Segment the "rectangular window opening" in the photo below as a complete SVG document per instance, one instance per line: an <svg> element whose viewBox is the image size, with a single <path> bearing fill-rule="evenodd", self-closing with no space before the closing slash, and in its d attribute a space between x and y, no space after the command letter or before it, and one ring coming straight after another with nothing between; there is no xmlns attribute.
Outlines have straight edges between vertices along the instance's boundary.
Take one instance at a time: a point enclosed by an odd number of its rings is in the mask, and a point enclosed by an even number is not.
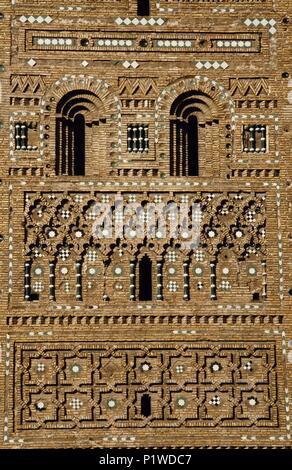
<svg viewBox="0 0 292 470"><path fill-rule="evenodd" d="M37 145L33 145L37 142L37 123L33 122L16 122L14 127L15 131L14 134L14 138L15 150L26 151L34 151L38 149Z"/></svg>
<svg viewBox="0 0 292 470"><path fill-rule="evenodd" d="M127 130L127 146L128 152L141 153L147 153L149 150L148 127L148 125L140 124L129 124Z"/></svg>
<svg viewBox="0 0 292 470"><path fill-rule="evenodd" d="M243 133L242 135L243 139L242 146L242 150L247 153L267 153L267 126L262 124L251 124L249 125L243 125Z"/></svg>

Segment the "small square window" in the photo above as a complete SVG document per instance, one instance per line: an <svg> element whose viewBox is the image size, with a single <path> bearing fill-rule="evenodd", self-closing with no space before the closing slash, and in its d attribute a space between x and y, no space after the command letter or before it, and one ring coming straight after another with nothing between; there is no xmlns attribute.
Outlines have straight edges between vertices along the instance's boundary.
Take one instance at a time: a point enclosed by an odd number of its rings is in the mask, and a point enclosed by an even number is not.
<svg viewBox="0 0 292 470"><path fill-rule="evenodd" d="M143 153L147 153L149 149L148 129L148 125L140 124L129 124L127 130L128 152Z"/></svg>
<svg viewBox="0 0 292 470"><path fill-rule="evenodd" d="M30 123L24 122L15 122L15 132L14 136L15 146L15 150L28 151L37 150L38 146L33 144L35 144L37 139L37 123L31 122Z"/></svg>
<svg viewBox="0 0 292 470"><path fill-rule="evenodd" d="M258 124L252 124L248 125L243 125L243 151L249 153L265 153L267 150L267 132L266 125Z"/></svg>

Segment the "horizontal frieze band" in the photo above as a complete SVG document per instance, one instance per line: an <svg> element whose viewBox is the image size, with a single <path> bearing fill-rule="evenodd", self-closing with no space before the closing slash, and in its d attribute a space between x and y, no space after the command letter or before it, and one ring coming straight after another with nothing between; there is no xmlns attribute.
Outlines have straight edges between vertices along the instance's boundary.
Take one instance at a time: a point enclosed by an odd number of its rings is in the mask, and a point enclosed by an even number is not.
<svg viewBox="0 0 292 470"><path fill-rule="evenodd" d="M183 315L181 316L168 314L160 315L147 313L147 315L139 314L140 315L118 314L92 315L88 314L84 315L79 315L62 311L56 315L52 314L48 315L9 315L6 320L6 325L10 327L39 325L48 326L101 325L130 325L140 324L155 325L159 324L168 325L185 325L204 324L213 325L221 324L236 325L240 324L245 325L283 324L283 315L272 314L234 313L226 313L203 315Z"/></svg>
<svg viewBox="0 0 292 470"><path fill-rule="evenodd" d="M260 52L260 35L256 33L205 33L165 32L153 33L143 32L139 33L133 32L113 32L106 30L98 32L90 31L82 31L82 35L80 32L56 30L52 31L48 30L26 30L26 51L46 50L71 51L77 51L85 53L103 51L122 51L157 52L202 52L206 53L235 52Z"/></svg>

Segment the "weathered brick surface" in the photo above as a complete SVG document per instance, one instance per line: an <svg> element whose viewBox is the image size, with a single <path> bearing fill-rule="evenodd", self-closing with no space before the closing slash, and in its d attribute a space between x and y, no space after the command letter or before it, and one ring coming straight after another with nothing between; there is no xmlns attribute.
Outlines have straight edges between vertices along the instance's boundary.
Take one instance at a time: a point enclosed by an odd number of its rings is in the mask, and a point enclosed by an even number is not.
<svg viewBox="0 0 292 470"><path fill-rule="evenodd" d="M291 6L287 0L198 1L151 1L149 16L137 16L136 0L72 2L0 1L0 98L1 216L0 288L1 356L0 371L2 448L83 447L201 447L226 446L291 447L290 408L292 349L291 301L292 297L291 243L292 238L291 145L292 131ZM125 215L128 236L105 233L96 236L96 222L106 203L113 207L121 197L125 206L141 203L145 212L152 203L201 204L200 245L197 249L184 244L187 239L181 233L177 240L169 235L172 215L166 218L166 234L157 226L152 237L145 239ZM114 222L119 220L117 207Z"/></svg>

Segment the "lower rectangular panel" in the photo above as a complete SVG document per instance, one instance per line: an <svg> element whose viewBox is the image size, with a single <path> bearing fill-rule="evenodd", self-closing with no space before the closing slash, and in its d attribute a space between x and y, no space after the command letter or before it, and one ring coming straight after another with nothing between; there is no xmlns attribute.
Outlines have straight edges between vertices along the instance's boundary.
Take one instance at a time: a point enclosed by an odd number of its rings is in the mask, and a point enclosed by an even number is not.
<svg viewBox="0 0 292 470"><path fill-rule="evenodd" d="M186 337L175 340L118 340L113 333L111 340L85 339L67 335L68 339L24 337L12 339L8 334L9 366L15 372L6 376L6 431L3 443L10 444L24 443L27 447L92 446L101 447L119 445L139 447L152 446L166 446L247 445L250 440L253 444L268 445L273 441L287 441L287 432L285 409L285 385L282 355L282 334L246 340L234 339L229 331L229 339L217 340L215 334L210 331L209 335L197 333L195 338Z"/></svg>

